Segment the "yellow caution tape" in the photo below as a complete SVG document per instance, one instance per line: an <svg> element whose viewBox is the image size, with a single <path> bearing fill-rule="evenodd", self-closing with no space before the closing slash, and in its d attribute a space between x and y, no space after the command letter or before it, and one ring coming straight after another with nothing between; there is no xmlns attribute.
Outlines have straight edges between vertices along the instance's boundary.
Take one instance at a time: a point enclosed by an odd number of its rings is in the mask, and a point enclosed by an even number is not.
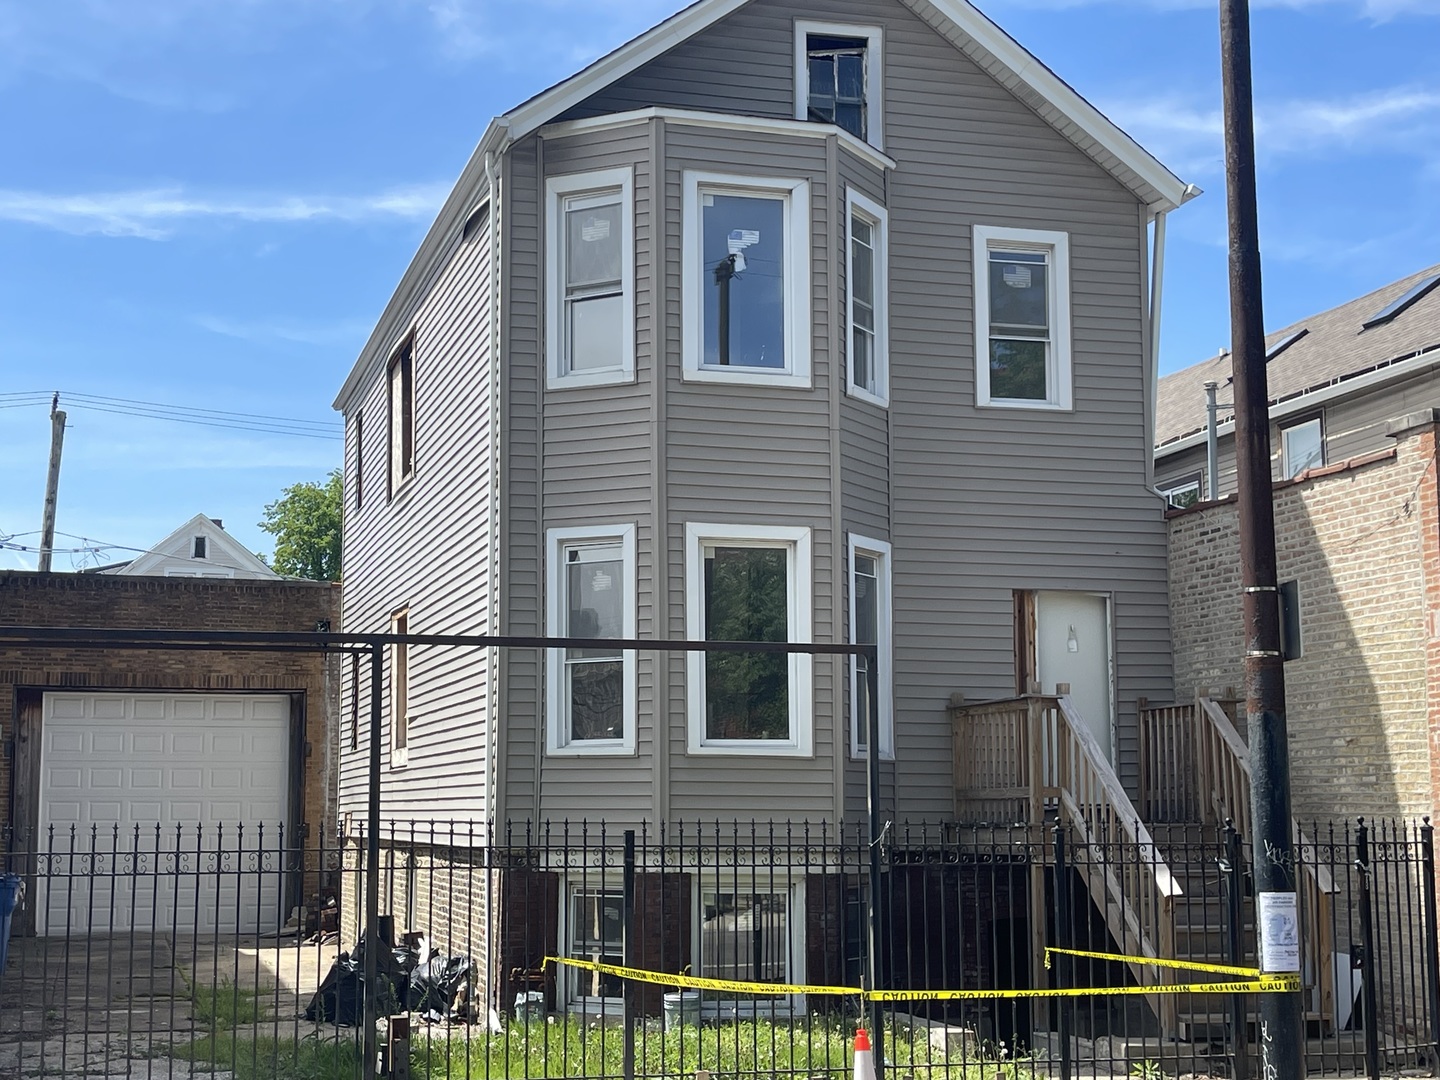
<svg viewBox="0 0 1440 1080"><path fill-rule="evenodd" d="M1211 973L1236 975L1251 979L1259 979L1265 977L1259 968L1185 960L1170 959L1080 950L1047 947L1045 951L1045 967L1050 968L1050 955L1063 955L1152 966L1171 969L1190 970Z"/></svg>
<svg viewBox="0 0 1440 1080"><path fill-rule="evenodd" d="M544 964L565 965L633 981L679 988L765 995L801 994L827 996L851 996L877 1001L965 1000L1007 998L1037 998L1195 993L1240 993L1293 992L1302 988L1299 975L1262 976L1252 971L1250 981L1218 983L1183 983L1149 986L1018 989L916 990L888 990L866 991L861 988L802 984L783 984L709 978L668 973L564 957L545 957ZM1099 953L1087 955L1109 959L1124 959L1153 963L1151 958L1134 958ZM1180 965L1192 962L1166 961L1167 965Z"/></svg>

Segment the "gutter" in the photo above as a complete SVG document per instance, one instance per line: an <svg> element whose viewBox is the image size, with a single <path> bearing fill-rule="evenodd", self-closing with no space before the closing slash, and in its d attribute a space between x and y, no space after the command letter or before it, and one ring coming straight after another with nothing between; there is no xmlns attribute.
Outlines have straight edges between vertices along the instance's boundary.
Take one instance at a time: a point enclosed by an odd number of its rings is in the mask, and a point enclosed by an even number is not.
<svg viewBox="0 0 1440 1080"><path fill-rule="evenodd" d="M1350 396L1355 391L1381 385L1440 366L1440 343L1426 347L1408 358L1376 368L1355 377L1325 384L1284 399L1270 406L1268 415L1272 422L1309 411L1318 405ZM1172 454L1203 444L1207 437L1207 429L1201 429L1155 448L1154 457L1157 461ZM1234 416L1219 421L1217 429L1233 429Z"/></svg>
<svg viewBox="0 0 1440 1080"><path fill-rule="evenodd" d="M1154 217L1154 236L1151 256L1149 330L1148 382L1147 409L1145 420L1145 440L1151 451L1146 457L1146 487L1159 497L1165 499L1155 488L1155 466L1154 435L1158 405L1159 353L1167 216L1166 211L1157 211ZM1187 191L1194 186L1189 184Z"/></svg>

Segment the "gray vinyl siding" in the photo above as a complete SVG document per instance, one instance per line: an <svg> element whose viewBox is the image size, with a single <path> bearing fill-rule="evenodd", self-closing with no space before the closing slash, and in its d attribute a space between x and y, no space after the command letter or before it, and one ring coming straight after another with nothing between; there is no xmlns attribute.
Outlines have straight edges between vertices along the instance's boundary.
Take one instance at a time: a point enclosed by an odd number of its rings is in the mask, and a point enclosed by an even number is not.
<svg viewBox="0 0 1440 1080"><path fill-rule="evenodd" d="M544 530L624 522L636 525L638 635L686 637L686 522L807 527L811 531L814 640L846 640L846 532L861 532L893 543L897 765L885 767L886 807L905 817L945 818L952 810L950 695L959 689L972 701L1013 692L1012 590L1051 589L1106 593L1113 600L1122 779L1136 784L1136 698L1168 699L1171 675L1162 505L1145 487L1144 221L1136 197L951 45L894 0L836 0L821 9L789 0L757 0L575 108L573 118L659 105L782 118L793 115L792 21L799 16L883 26L885 37L885 150L899 165L890 175L852 158L837 140L784 137L658 120L608 130L523 138L503 154L504 326L500 632L524 636L545 632ZM845 660L814 660L814 750L810 758L689 754L684 657L639 657L639 724L633 757L546 757L542 656L520 649L501 652L500 816L511 821L587 816L622 822L739 818L829 819L860 810L860 766L848 761ZM384 629L393 606L409 602L413 631L474 629L488 619L488 409L482 273L462 249L417 314L417 477L392 507L384 501L384 374L365 397L368 485L346 592L347 629ZM689 382L682 379L682 194L685 169L810 181L812 382L805 390ZM633 163L636 243L636 381L622 386L545 390L543 177ZM1062 230L1070 234L1074 409L1065 413L976 408L971 235L975 223ZM387 808L433 816L478 814L483 794L484 656L415 651L410 768L387 774ZM844 190L848 184L889 207L890 408L849 398L844 391ZM353 756L342 780L342 805L358 806L364 787Z"/></svg>
<svg viewBox="0 0 1440 1080"><path fill-rule="evenodd" d="M546 538L547 529L622 524L637 526L637 634L655 637L652 592L653 549L651 395L654 362L652 304L653 168L650 161L651 130L645 125L559 139L529 140L544 177L625 167L632 168L635 230L636 380L617 386L544 388L544 306L538 293L533 314L527 304L513 304L511 446L518 461L539 457L538 503L514 501L507 566L522 573L509 596L513 633L544 633ZM599 757L544 756L539 785L534 774L536 755L545 753L544 668L536 652L517 650L512 654L507 706L508 768L507 813L510 819L561 820L603 815L610 821L637 822L649 818L652 801L653 724L638 724L636 754ZM517 245L511 265L522 290L544 280L544 179L535 178L533 202L515 181L514 227L537 236L536 247ZM637 712L643 719L653 715L653 654L639 655Z"/></svg>
<svg viewBox="0 0 1440 1080"><path fill-rule="evenodd" d="M1440 407L1440 372L1431 369L1388 385L1376 387L1351 396L1317 405L1313 412L1300 412L1271 424L1270 434L1272 479L1283 480L1282 429L1320 414L1325 445L1325 464L1333 464L1394 446L1386 431L1388 422L1421 408ZM1206 449L1203 440L1198 445L1163 454L1156 463L1157 486L1164 487L1180 477L1206 468ZM1233 429L1224 426L1216 448L1219 477L1218 494L1222 498L1236 493ZM1206 497L1215 497L1207 486Z"/></svg>
<svg viewBox="0 0 1440 1080"><path fill-rule="evenodd" d="M682 181L685 169L713 170L723 162L744 162L736 171L746 175L798 177L810 182L812 386L807 390L683 382L678 362L667 368L665 468L670 534L675 548L670 570L670 629L673 637L684 637L686 622L684 530L686 522L807 527L811 534L814 639L831 640L838 636L843 548L832 527L832 466L829 403L833 380L844 376L832 363L829 292L835 248L828 233L831 191L824 142L667 126L666 169L667 240L671 266L680 267ZM676 821L700 817L833 818L835 805L834 754L844 748L834 729L833 659L817 657L814 662L814 752L811 758L689 756L687 752L684 659L670 660L670 716L669 811ZM680 304L671 305L672 356L680 356Z"/></svg>
<svg viewBox="0 0 1440 1080"><path fill-rule="evenodd" d="M351 632L389 632L391 611L408 605L411 633L472 633L487 626L489 617L491 439L490 234L487 227L464 243L457 237L449 258L405 322L414 328L415 472L393 498L387 497L388 442L386 373L384 367L350 408L363 410L363 499L357 511L354 496L355 447L352 420L347 448L343 628ZM382 697L384 712L383 812L391 818L479 819L484 813L486 765L485 729L491 687L485 653L476 650L411 646L409 665L409 762L404 768L390 769L389 661ZM366 803L370 684L367 657L360 664L360 702L353 702L349 667L344 672L339 796L341 812L363 815ZM350 750L352 714L357 720L358 749Z"/></svg>
<svg viewBox="0 0 1440 1080"><path fill-rule="evenodd" d="M1136 784L1136 698L1168 699L1171 679L1162 505L1146 488L1142 217L1136 197L900 4L838 0L823 11L793 2L757 0L570 111L575 118L656 105L788 118L793 107L791 26L797 16L884 26L886 150L899 164L888 179L846 158L827 166L825 143L665 124L666 287L660 312L667 372L653 422L662 440L668 637L685 635L684 524L689 520L811 527L817 640L845 639L845 531L863 531L893 541L898 767L887 770L887 799L906 816L945 816L952 809L951 730L945 704L956 689L977 700L1013 690L1012 589L1066 589L1106 593L1114 606L1121 778ZM680 178L685 167L807 177L812 184L813 389L776 391L683 382L680 377ZM971 230L976 223L1063 230L1070 234L1075 410L1064 414L976 408ZM847 810L856 811L858 767L843 762L848 740L841 661L816 660L814 759L690 756L686 752L684 661L676 656L666 670L669 736L652 805L657 816L831 816L837 808L836 777L846 777ZM830 309L843 295L843 209L847 182L890 207L890 408L886 411L831 391L843 383L843 312ZM629 805L631 782L613 783L604 765L574 798L594 806L615 796ZM507 775L522 786L528 763L516 757ZM609 505L608 471L595 504ZM540 509L514 504L514 514L539 517ZM518 147L514 167L521 170L532 151ZM838 463L829 427L840 425ZM512 353L511 371L530 366ZM516 446L524 465L535 455Z"/></svg>

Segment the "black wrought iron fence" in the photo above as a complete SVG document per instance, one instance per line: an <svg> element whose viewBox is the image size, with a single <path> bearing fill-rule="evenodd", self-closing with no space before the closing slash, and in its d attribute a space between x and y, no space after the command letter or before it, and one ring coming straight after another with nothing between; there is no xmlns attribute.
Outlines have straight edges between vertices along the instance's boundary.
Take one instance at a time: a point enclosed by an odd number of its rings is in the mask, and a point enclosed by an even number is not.
<svg viewBox="0 0 1440 1080"><path fill-rule="evenodd" d="M420 1077L850 1077L853 1033L869 1014L859 992L866 971L870 854L862 825L731 823L626 829L586 822L506 827L412 821L386 828L373 866L361 836L297 838L278 828L100 826L51 829L37 841L19 837L5 867L25 884L0 985L0 1076L111 1076L358 1077L366 994L377 1008L385 1070ZM879 1047L887 1075L915 1078L1249 1076L1256 1023L1253 994L1176 992L1174 986L1235 978L1154 966L1155 957L1238 967L1256 964L1250 851L1239 836L1197 826L1167 826L1152 849L1056 827L917 825L892 826L882 838L880 988L903 998L884 1001ZM1307 1065L1312 1076L1434 1069L1439 1045L1433 841L1429 824L1315 824L1296 847ZM379 876L383 961L372 986L363 979L361 901L370 874ZM1164 910L1136 912L1126 875L1173 878L1152 900Z"/></svg>

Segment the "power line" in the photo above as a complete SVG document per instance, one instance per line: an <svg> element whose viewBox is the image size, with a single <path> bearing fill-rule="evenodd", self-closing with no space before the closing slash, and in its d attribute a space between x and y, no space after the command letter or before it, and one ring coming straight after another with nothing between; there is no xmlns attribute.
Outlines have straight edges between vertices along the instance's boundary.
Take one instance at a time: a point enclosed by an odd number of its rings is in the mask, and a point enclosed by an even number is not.
<svg viewBox="0 0 1440 1080"><path fill-rule="evenodd" d="M232 430L268 434L334 440L344 439L341 425L336 422L194 407L65 391L59 391L72 408ZM50 392L0 393L0 408L14 408L47 404L51 398Z"/></svg>

